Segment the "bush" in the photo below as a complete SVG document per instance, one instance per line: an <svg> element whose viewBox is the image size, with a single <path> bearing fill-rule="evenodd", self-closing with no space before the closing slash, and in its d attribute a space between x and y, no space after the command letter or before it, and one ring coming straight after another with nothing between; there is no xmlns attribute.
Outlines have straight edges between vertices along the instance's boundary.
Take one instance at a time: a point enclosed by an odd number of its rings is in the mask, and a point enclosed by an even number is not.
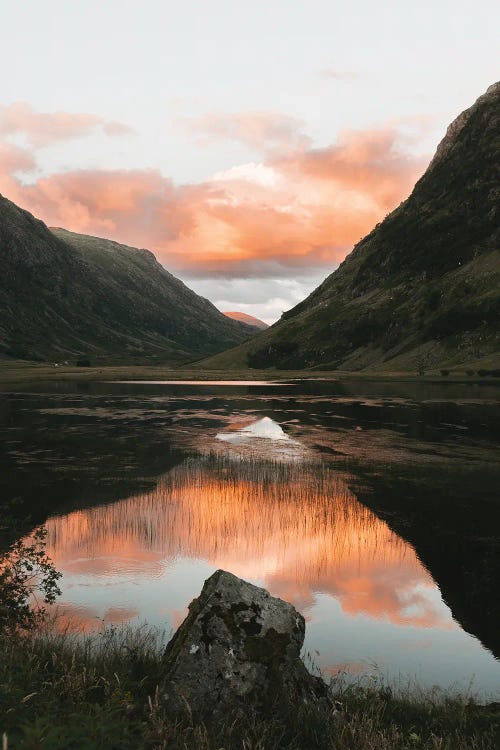
<svg viewBox="0 0 500 750"><path fill-rule="evenodd" d="M474 370L466 370L467 377L468 376L473 376L474 374Z"/></svg>
<svg viewBox="0 0 500 750"><path fill-rule="evenodd" d="M60 593L57 583L62 574L56 571L51 560L46 554L46 528L38 528L27 541L18 540L0 555L0 629L12 631L23 629L29 629L38 624L44 619L47 610L42 606L32 607L32 600L37 601L36 593L40 594L45 604L52 604Z"/></svg>
<svg viewBox="0 0 500 750"><path fill-rule="evenodd" d="M450 370L446 369L443 369L440 371L442 376L448 376L450 374Z"/></svg>
<svg viewBox="0 0 500 750"><path fill-rule="evenodd" d="M78 361L77 359L76 366L79 367L90 367L91 365L91 363L89 359L79 359Z"/></svg>

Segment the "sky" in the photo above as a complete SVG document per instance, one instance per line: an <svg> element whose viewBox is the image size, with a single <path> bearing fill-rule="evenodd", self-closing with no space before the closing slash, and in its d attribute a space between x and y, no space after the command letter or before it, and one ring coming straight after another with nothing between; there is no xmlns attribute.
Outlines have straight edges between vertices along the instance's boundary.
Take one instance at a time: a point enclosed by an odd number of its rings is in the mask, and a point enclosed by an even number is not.
<svg viewBox="0 0 500 750"><path fill-rule="evenodd" d="M271 323L304 297L339 265L354 244L408 196L450 123L497 79L500 6L491 0L460 1L324 0L187 0L0 0L2 22L0 26L0 192L51 225L151 249L164 266L222 310L241 310Z"/></svg>

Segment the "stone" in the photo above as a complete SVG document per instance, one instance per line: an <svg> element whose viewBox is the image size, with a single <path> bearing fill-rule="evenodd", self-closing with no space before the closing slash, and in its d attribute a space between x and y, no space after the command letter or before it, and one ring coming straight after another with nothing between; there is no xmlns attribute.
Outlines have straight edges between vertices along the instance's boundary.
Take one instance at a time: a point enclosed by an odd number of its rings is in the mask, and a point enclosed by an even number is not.
<svg viewBox="0 0 500 750"><path fill-rule="evenodd" d="M206 580L200 596L191 602L188 615L166 647L164 658L164 677L162 692L167 714L177 717L190 717L196 720L219 720L242 710L250 708L259 712L271 711L305 702L328 701L328 688L322 680L309 673L300 657L305 631L305 620L292 605L280 599L272 597L266 590L251 584L223 570L219 570Z"/></svg>

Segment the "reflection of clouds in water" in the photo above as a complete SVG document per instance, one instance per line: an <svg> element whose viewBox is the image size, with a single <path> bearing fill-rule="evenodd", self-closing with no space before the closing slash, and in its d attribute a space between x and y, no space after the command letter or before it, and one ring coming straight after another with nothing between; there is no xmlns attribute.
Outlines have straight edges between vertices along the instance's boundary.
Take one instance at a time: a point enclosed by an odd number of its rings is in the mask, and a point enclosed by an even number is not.
<svg viewBox="0 0 500 750"><path fill-rule="evenodd" d="M100 544L101 537L95 527L96 522L108 516L101 513L101 508L110 508L114 506L100 506L96 508L84 511L74 511L66 516L50 518L46 526L52 530L52 536L59 549L58 563L62 565L65 573L75 577L88 576L98 576L102 579L109 578L109 584L113 585L113 579L134 576L160 578L169 562L164 557L162 551L151 548L146 544L138 544L138 538L120 535L111 529L104 530L106 544ZM76 540L85 540L82 545L64 544L71 539ZM63 537L60 536L61 525L64 526ZM95 540L95 545L90 541Z"/></svg>
<svg viewBox="0 0 500 750"><path fill-rule="evenodd" d="M137 609L125 607L108 607L101 616L97 607L77 605L69 602L64 602L56 606L54 613L55 617L54 621L56 629L60 632L75 631L82 633L89 633L95 631L98 626L120 625L128 623L133 620L140 614Z"/></svg>
<svg viewBox="0 0 500 750"><path fill-rule="evenodd" d="M244 578L261 582L274 594L292 602L302 610L311 607L319 591L336 598L347 616L363 615L395 624L422 627L448 627L450 619L430 578L411 548L351 494L342 478L318 464L249 460L235 462L223 456L207 456L188 460L163 477L154 491L125 500L48 520L49 552L58 568L70 576L88 577L99 586L116 578L118 584L126 578L147 587L147 579L161 576L165 566L174 566L181 557L207 561L211 566L224 568Z"/></svg>

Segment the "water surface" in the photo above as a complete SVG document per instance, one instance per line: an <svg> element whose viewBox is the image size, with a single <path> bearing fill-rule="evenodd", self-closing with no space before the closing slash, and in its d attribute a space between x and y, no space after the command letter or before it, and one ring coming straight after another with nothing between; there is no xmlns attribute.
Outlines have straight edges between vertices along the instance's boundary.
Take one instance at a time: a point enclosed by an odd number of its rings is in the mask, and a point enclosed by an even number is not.
<svg viewBox="0 0 500 750"><path fill-rule="evenodd" d="M499 695L500 673L495 617L495 526L498 522L497 393L494 388L397 385L390 394L390 384L305 382L281 383L140 383L60 384L51 388L33 386L2 396L0 411L5 462L4 487L47 521L49 553L63 574L59 622L89 631L107 624L148 622L170 631L181 623L190 600L198 594L205 578L220 567L267 588L273 594L292 602L307 618L305 648L326 675L346 671L353 675L377 670L390 681L467 689L469 683L484 695Z"/></svg>

